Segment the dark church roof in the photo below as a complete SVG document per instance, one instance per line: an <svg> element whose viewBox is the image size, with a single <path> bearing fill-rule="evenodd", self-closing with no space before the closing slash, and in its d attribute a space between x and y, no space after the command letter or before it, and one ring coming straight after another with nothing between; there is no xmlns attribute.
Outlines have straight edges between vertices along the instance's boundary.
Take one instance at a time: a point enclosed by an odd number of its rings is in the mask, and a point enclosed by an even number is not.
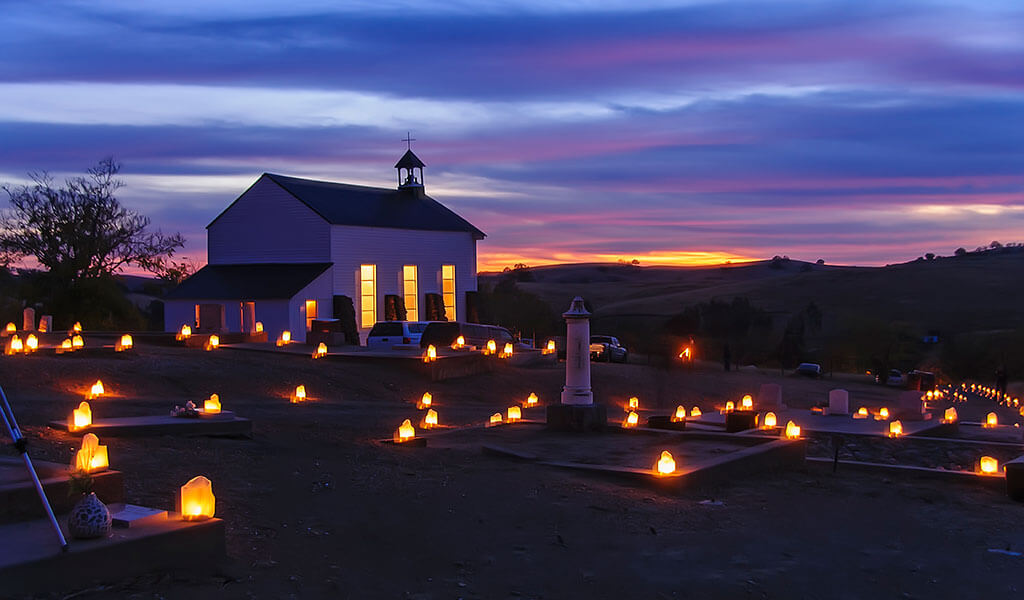
<svg viewBox="0 0 1024 600"><path fill-rule="evenodd" d="M257 300L290 299L331 267L333 263L300 263L288 264L275 263L269 264L207 265L185 280L164 297L170 300L180 299L219 300Z"/></svg>
<svg viewBox="0 0 1024 600"><path fill-rule="evenodd" d="M422 168L427 166L409 149L396 164L394 168L398 169L401 168Z"/></svg>
<svg viewBox="0 0 1024 600"><path fill-rule="evenodd" d="M440 231L462 231L471 233L476 239L482 239L486 235L457 214L425 194L415 191L383 188L328 182L264 173L262 177L268 178L302 202L331 224L342 225Z"/></svg>

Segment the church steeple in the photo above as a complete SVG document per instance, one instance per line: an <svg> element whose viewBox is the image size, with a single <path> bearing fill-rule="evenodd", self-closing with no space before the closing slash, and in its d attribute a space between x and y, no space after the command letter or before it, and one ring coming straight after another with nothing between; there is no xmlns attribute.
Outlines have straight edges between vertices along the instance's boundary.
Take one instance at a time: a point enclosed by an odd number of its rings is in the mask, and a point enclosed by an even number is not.
<svg viewBox="0 0 1024 600"><path fill-rule="evenodd" d="M423 174L423 168L426 165L411 151L411 141L415 140L407 134L407 138L403 139L408 144L407 151L396 164L395 167L398 171L398 181L400 190L405 189L413 190L422 192L424 183ZM417 179L416 172L417 168L419 171Z"/></svg>

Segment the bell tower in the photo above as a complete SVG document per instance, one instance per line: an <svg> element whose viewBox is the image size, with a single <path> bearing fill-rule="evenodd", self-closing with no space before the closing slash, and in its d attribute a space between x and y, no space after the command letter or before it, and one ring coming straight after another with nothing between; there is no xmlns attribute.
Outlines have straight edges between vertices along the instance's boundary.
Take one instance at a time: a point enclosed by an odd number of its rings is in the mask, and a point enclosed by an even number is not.
<svg viewBox="0 0 1024 600"><path fill-rule="evenodd" d="M406 138L401 141L407 142L407 151L396 164L395 167L398 172L398 190L406 190L415 191L422 193L424 189L423 169L426 165L411 151L411 142L416 140L407 134Z"/></svg>

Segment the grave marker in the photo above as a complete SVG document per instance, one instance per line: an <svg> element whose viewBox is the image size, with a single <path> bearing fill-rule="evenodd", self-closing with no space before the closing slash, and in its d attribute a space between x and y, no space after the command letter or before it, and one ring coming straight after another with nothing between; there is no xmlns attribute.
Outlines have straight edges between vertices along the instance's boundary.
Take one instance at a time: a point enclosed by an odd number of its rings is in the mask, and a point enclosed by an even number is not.
<svg viewBox="0 0 1024 600"><path fill-rule="evenodd" d="M772 410L785 408L782 402L782 392L780 384L767 383L760 386L757 398L757 406L758 410Z"/></svg>
<svg viewBox="0 0 1024 600"><path fill-rule="evenodd" d="M849 414L849 399L847 390L841 389L834 389L829 392L829 414L845 415Z"/></svg>

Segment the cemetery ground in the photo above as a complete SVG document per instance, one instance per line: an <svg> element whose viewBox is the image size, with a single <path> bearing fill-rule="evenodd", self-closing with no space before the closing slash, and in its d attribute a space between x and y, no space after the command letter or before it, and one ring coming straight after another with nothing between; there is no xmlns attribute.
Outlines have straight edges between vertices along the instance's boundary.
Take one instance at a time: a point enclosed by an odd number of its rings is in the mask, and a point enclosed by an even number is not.
<svg viewBox="0 0 1024 600"><path fill-rule="evenodd" d="M112 394L92 402L94 418L167 413L173 406L219 393L224 409L254 420L253 439L193 437L108 438L111 467L124 472L126 500L135 504L172 509L175 489L199 473L213 480L218 516L226 520L229 561L217 575L157 574L110 583L76 593L75 598L871 598L1020 598L1024 543L1024 508L995 487L902 474L809 464L798 470L765 473L671 495L566 471L501 459L474 451L380 445L406 417L418 422L417 398L429 390L443 425L477 424L536 391L542 402L556 402L564 377L563 365L519 369L506 365L489 373L437 382L397 367L222 349L214 352L141 345L136 356L86 357L21 356L0 361L0 377L37 460L69 462L81 437L46 428L46 422L67 415L97 378ZM784 402L793 407L812 406L838 386L849 390L851 407L893 405L899 392L869 384L863 375L812 380L756 371L724 373L714 364L668 370L645 365L593 364L595 400L609 404L609 417L617 419L628 396L639 396L641 405L667 414L678 404L710 410L770 382L782 383ZM878 460L946 467L960 459L942 445L907 445L886 450ZM994 403L975 400L957 407L962 420L979 421ZM302 383L312 400L290 405L288 394ZM810 454L828 454L828 443L812 439ZM877 439L883 445L909 441Z"/></svg>

